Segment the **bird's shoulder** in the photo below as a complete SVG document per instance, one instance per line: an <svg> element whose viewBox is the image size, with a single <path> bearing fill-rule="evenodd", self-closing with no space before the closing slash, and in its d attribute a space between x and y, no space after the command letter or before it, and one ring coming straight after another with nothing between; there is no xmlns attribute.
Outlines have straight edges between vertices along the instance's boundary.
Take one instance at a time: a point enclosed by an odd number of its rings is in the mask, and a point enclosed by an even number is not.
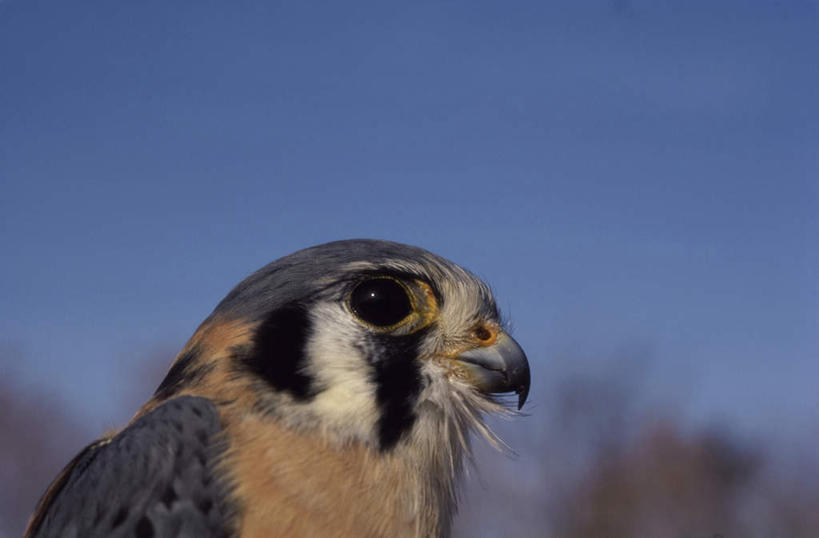
<svg viewBox="0 0 819 538"><path fill-rule="evenodd" d="M44 495L29 525L26 538L61 536L93 537L98 536L185 536L229 536L232 516L225 485L216 467L225 447L217 408L211 400L194 396L181 396L167 401L134 420L123 430L114 436L96 441L80 452L66 467Z"/></svg>

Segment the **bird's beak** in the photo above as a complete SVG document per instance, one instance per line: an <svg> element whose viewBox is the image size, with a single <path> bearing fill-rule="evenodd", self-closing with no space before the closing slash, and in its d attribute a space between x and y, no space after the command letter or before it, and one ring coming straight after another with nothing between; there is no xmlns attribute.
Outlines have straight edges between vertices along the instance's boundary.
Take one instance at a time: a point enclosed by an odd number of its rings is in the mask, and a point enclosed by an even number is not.
<svg viewBox="0 0 819 538"><path fill-rule="evenodd" d="M497 393L514 392L518 394L518 409L522 408L528 394L530 386L530 370L526 355L518 343L504 332L500 332L494 343L488 346L471 349L458 355L456 359L462 366L466 368L473 382L479 390L488 393Z"/></svg>

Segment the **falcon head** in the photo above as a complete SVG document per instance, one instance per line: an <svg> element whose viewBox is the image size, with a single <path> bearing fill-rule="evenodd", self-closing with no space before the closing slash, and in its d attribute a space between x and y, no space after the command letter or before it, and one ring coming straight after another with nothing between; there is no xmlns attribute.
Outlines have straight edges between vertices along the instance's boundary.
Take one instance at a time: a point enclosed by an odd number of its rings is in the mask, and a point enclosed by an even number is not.
<svg viewBox="0 0 819 538"><path fill-rule="evenodd" d="M307 248L268 264L242 281L218 305L179 356L155 395L156 402L183 392L195 393L201 385L209 396L220 395L223 400L245 399L254 411L272 415L295 429L319 432L338 442L361 442L384 452L412 439L415 434L440 439L441 431L463 437L463 431L474 428L485 432L480 413L503 410L495 394L516 392L518 410L525 403L531 378L526 357L520 346L505 331L490 288L467 270L421 248L379 240L345 240ZM242 385L238 396L225 388Z"/></svg>

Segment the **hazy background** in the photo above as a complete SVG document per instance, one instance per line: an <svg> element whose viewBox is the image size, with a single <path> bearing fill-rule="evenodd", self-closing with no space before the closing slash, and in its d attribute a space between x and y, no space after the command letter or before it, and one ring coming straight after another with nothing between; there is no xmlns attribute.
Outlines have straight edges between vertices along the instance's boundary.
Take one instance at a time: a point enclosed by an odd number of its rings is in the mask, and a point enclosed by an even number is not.
<svg viewBox="0 0 819 538"><path fill-rule="evenodd" d="M122 424L152 392L173 356L228 289L257 267L299 248L341 238L376 236L423 246L466 266L490 282L532 364L533 386L525 417L497 426L519 456L510 459L479 444L456 528L457 536L530 536L819 537L819 332L819 3L812 1L307 2L241 1L230 2L2 0L0 15L0 536L17 536L48 481L78 449L106 429Z"/></svg>

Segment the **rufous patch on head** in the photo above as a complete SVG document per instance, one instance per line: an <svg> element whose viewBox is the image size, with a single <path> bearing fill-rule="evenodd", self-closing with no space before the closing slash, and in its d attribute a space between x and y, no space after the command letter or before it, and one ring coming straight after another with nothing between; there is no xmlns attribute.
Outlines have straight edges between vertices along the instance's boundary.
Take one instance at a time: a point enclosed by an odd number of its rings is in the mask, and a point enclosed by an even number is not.
<svg viewBox="0 0 819 538"><path fill-rule="evenodd" d="M186 348L196 345L200 346L202 357L206 359L226 356L231 348L247 343L253 334L253 328L258 324L240 320L222 320L217 319L206 321L198 328L186 346Z"/></svg>
<svg viewBox="0 0 819 538"><path fill-rule="evenodd" d="M233 376L230 372L230 363L229 358L233 349L250 341L256 323L250 323L244 320L229 320L209 319L203 322L172 363L169 376L177 369L179 378L174 389L169 392L158 391L134 416L131 421L149 412L167 399L184 395L206 396L213 399L226 398L226 394L231 388ZM190 361L180 368L181 360Z"/></svg>

